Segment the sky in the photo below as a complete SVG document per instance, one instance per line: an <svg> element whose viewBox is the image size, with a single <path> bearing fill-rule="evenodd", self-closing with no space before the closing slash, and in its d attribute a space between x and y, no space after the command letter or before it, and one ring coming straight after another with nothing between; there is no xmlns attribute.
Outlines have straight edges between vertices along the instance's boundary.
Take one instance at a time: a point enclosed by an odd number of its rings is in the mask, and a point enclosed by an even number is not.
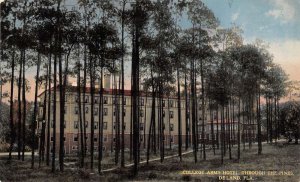
<svg viewBox="0 0 300 182"><path fill-rule="evenodd" d="M220 22L220 27L227 28L231 27L234 24L241 27L243 30L244 43L253 43L255 39L260 39L269 44L269 51L274 57L274 62L280 64L289 76L291 80L300 80L300 74L298 73L300 66L300 0L202 0L214 13ZM28 94L28 99L33 100L33 94ZM31 83L35 83L33 77L28 77ZM130 88L130 83L125 86ZM67 0L71 2L75 0Z"/></svg>
<svg viewBox="0 0 300 182"><path fill-rule="evenodd" d="M300 80L300 74L298 73L300 66L300 0L203 0L204 3L214 12L215 16L219 19L221 27L228 28L234 24L240 26L243 30L244 43L252 43L256 39L261 39L269 44L269 51L274 57L274 62L280 64L289 76L291 80Z"/></svg>

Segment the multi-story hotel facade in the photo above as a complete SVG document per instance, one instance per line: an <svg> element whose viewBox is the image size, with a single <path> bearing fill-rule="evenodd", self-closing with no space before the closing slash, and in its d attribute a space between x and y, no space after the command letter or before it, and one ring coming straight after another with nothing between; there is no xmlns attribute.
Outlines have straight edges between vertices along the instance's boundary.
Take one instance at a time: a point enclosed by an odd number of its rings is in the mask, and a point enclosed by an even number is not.
<svg viewBox="0 0 300 182"><path fill-rule="evenodd" d="M80 136L79 101L76 86L67 86L65 96L64 121L64 134L65 150L66 154L75 153L79 150ZM159 110L162 106L163 113L164 142L165 146L178 146L178 99L175 97L164 97L161 106L159 106L158 98L156 98L155 116L156 134L158 140L158 116ZM90 88L86 88L85 98L81 92L81 110L83 125L86 131L87 151L93 139L94 143L94 150L98 152L99 128L100 127L99 118L100 114L99 109L100 95L97 88L94 97L94 112L91 111L91 99ZM121 113L121 107L117 104L115 90L107 88L105 88L103 94L103 151L113 151L115 146L116 138L116 107L119 107L119 113ZM51 107L48 109L48 96L46 91L39 95L40 102L39 106L39 116L38 133L41 133L41 123L50 121L50 145L52 148L53 136L53 103L56 102L56 140L57 148L59 147L60 129L59 125L60 121L60 110L59 89L57 89L57 99L51 98ZM139 98L139 120L140 146L142 150L147 145L151 120L152 104L152 95L141 92ZM205 131L204 139L200 133L202 129L201 111L199 105L198 120L198 136L199 142L204 141L209 143L217 141L217 137L221 138L221 121L216 121L216 115L212 116L215 118L210 119L209 114L206 114ZM131 90L124 90L125 97L124 104L124 116L125 148L129 149L130 145L131 111ZM189 121L190 116L186 117L186 111L189 113L189 108L186 110L186 106L185 99L181 99L181 133L183 147L188 137L190 145L192 139L191 135L192 125ZM230 122L225 122L225 126L231 124L234 134L232 140L236 140L235 136L237 129L237 121ZM94 127L94 139L91 138L91 127ZM94 122L94 126L91 125L91 114L93 114ZM211 122L213 122L213 128L214 132L211 131ZM48 111L50 108L50 118L48 118ZM119 115L120 119L120 129L121 127L121 115ZM121 103L121 97L119 96L119 103ZM48 130L46 124L46 136ZM186 136L186 130L190 132ZM243 126L241 124L241 131Z"/></svg>
<svg viewBox="0 0 300 182"><path fill-rule="evenodd" d="M78 150L79 142L80 125L78 101L78 95L76 91L77 87L72 86L68 86L66 90L64 114L65 124L64 122L65 131L64 129L65 150L67 154L75 152ZM121 106L116 104L116 96L113 89L104 89L103 96L103 150L113 150L115 145L116 125L116 107L119 107L119 111L121 114ZM85 123L83 124L86 130L87 138L87 145L89 146L91 142L91 127L94 127L94 139L95 150L97 151L99 135L99 108L100 96L99 91L96 90L94 97L94 112L91 111L91 98L89 87L86 91L85 98L83 98L83 94L81 92L81 115L85 117ZM163 113L162 113L164 124L164 139L165 145L178 145L178 103L177 98L173 97L169 98L164 98L162 103ZM152 97L144 93L139 96L139 122L140 146L143 148L145 142L147 143L148 136L150 127L152 107ZM124 116L125 148L129 148L130 144L131 112L131 90L124 90ZM59 90L57 90L57 98L54 100L52 96L50 111L50 140L53 141L52 132L53 134L53 103L56 102L56 142L58 148L59 142L60 130L59 126L60 118L60 109ZM48 113L48 100L46 92L43 92L39 97L40 102L39 106L39 134L41 131L41 122L48 122L49 120L47 113ZM185 100L181 100L182 141L185 142L186 120ZM156 120L156 133L158 133L158 119L159 105L158 98L156 98ZM94 126L91 126L91 114L94 114ZM45 117L43 121L43 112L46 112ZM119 103L121 103L121 98L119 95ZM47 108L44 109L44 104Z"/></svg>

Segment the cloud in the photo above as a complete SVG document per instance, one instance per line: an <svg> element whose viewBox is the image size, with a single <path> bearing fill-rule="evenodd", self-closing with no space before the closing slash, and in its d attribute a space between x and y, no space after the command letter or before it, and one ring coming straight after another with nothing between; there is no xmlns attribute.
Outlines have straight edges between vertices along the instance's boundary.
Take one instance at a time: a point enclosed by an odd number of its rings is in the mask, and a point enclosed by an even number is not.
<svg viewBox="0 0 300 182"><path fill-rule="evenodd" d="M296 9L295 2L297 5L297 2L292 0L269 0L269 2L273 5L273 9L272 9L265 13L266 15L274 18L275 19L279 20L283 23L287 23L292 21L296 19Z"/></svg>
<svg viewBox="0 0 300 182"><path fill-rule="evenodd" d="M234 13L231 17L232 22L234 22L239 18L240 14L240 12L235 12L237 13Z"/></svg>

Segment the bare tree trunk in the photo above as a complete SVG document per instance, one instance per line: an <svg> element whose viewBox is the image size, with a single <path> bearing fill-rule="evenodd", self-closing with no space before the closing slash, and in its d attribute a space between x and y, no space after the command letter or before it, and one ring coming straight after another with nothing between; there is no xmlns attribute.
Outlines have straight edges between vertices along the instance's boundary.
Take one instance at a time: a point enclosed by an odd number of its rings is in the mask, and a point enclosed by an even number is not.
<svg viewBox="0 0 300 182"><path fill-rule="evenodd" d="M56 103L57 97L57 56L55 53L54 60L54 85L53 90L54 88L53 99L53 123L52 127L53 129L53 133L52 138L53 136L52 157L52 172L55 172L55 165L56 147L56 107L57 101ZM57 42L56 44L55 48L57 46ZM57 40L58 39L54 40L57 41Z"/></svg>
<svg viewBox="0 0 300 182"><path fill-rule="evenodd" d="M45 93L43 103L43 107L42 124L42 133L40 139L40 145L39 150L40 148L39 155L39 168L41 165L41 161L44 161L45 147L45 143L46 127L46 120L47 102L47 96L49 92L47 89L48 87L48 83L50 75L49 74L49 64L47 64L46 74Z"/></svg>
<svg viewBox="0 0 300 182"><path fill-rule="evenodd" d="M134 163L133 174L137 176L138 170L138 158L139 151L138 153L139 147L139 141L140 143L139 136L139 125L138 114L138 110L139 96L138 98L139 92L139 40L140 32L138 25L137 20L135 20L135 32L134 37L135 35L134 42L135 40L134 48L135 46L134 52L134 56L132 60L132 74L133 78L132 87L133 87L132 94L133 98L132 96L133 115L132 113L133 119L133 147L133 151ZM136 13L138 12L137 9L140 9L139 4L137 0L136 5Z"/></svg>
<svg viewBox="0 0 300 182"><path fill-rule="evenodd" d="M225 146L225 131L224 116L224 105L222 105L221 112L221 163L224 164Z"/></svg>
<svg viewBox="0 0 300 182"><path fill-rule="evenodd" d="M18 82L18 133L17 137L18 145L18 160L22 159L21 158L21 130L22 110L21 106L22 104L21 99L22 83L22 76L23 70L22 72L23 66L23 51L24 50L20 51L20 66ZM25 112L24 110L23 112Z"/></svg>
<svg viewBox="0 0 300 182"><path fill-rule="evenodd" d="M171 136L171 126L170 111L170 100L168 96L167 100L168 110L168 123L169 127L168 125L169 133L169 138L168 136L169 140L169 149L171 150L172 149Z"/></svg>
<svg viewBox="0 0 300 182"><path fill-rule="evenodd" d="M209 107L210 105L209 109L210 115L211 129L211 142L213 150L214 155L216 154L215 151L215 145L214 130L214 124L212 108L212 102L213 101L209 100Z"/></svg>
<svg viewBox="0 0 300 182"><path fill-rule="evenodd" d="M12 157L12 153L13 145L15 141L15 134L14 117L14 108L13 104L14 104L13 98L14 94L14 84L15 62L15 50L13 46L12 58L11 73L10 96L10 140L9 155L9 159L8 157L9 162L11 161ZM14 30L15 28L16 16L13 20L14 22Z"/></svg>
<svg viewBox="0 0 300 182"><path fill-rule="evenodd" d="M22 140L23 145L22 152L22 161L24 161L25 155L24 157L26 142L26 136L25 138L26 134L26 104L27 104L26 101L26 85L25 68L25 51L24 49L23 56L23 62L22 67L23 65L22 73L23 71L22 81L23 79L22 84L22 91L23 107L23 125L22 130L23 128L22 135L23 135Z"/></svg>
<svg viewBox="0 0 300 182"><path fill-rule="evenodd" d="M257 106L257 135L258 139L257 137L258 143L258 155L261 155L262 151L262 140L261 136L262 138L261 133L261 113L260 98L260 88L258 88Z"/></svg>
<svg viewBox="0 0 300 182"><path fill-rule="evenodd" d="M51 101L52 103L51 96L51 84L52 80L51 79L52 74L51 67L52 69L51 60L51 51L49 54L49 75L48 80L49 78L48 93L48 103L47 120L47 135L46 156L46 165L49 166L50 160L50 142L51 144L50 137L50 130L51 124L50 126L51 120ZM51 44L50 46L50 51L51 49Z"/></svg>
<svg viewBox="0 0 300 182"><path fill-rule="evenodd" d="M85 44L84 46L84 64L83 71L84 69L83 74L83 122L84 128L83 126L84 143L84 157L86 157L87 149L87 142L86 125L86 95L87 81L86 83L87 77L87 48Z"/></svg>
<svg viewBox="0 0 300 182"><path fill-rule="evenodd" d="M185 96L185 123L186 125L185 138L186 136L185 141L186 139L185 144L185 150L187 150L189 146L189 135L190 127L189 123L190 123L188 108L189 106L188 101L189 101L188 97L187 86L187 76L185 72L185 80L184 84Z"/></svg>
<svg viewBox="0 0 300 182"><path fill-rule="evenodd" d="M79 55L79 49L78 51L78 56L77 69L77 90L78 114L78 118L80 130L80 147L81 147L79 156L80 160L79 166L80 168L84 167L84 162L85 154L84 156L85 151L84 140L85 140L83 134L83 129L85 126L85 125L82 120L82 114L81 97L81 69L80 69L81 67Z"/></svg>
<svg viewBox="0 0 300 182"><path fill-rule="evenodd" d="M90 142L91 146L90 151L91 157L90 166L92 170L94 166L94 126L95 128L94 119L94 94L95 90L94 83L95 83L94 79L95 75L94 68L95 67L93 59L91 55L89 57L90 62L89 66L91 67L89 68L90 74L90 83L91 93L90 91L91 99L91 110L90 114L91 124L91 131Z"/></svg>
<svg viewBox="0 0 300 182"><path fill-rule="evenodd" d="M155 100L156 98L156 91L154 86L153 69L151 67L151 73L152 89L152 105L151 114L150 125L148 137L147 150L147 165L149 162L150 150L151 142L154 143L156 139L156 137L154 133L155 129L156 107L155 108L156 104ZM156 147L156 146L152 146L154 150Z"/></svg>
<svg viewBox="0 0 300 182"><path fill-rule="evenodd" d="M205 106L204 93L205 95L204 88L204 81L203 64L203 59L201 59L200 65L201 81L201 85L202 101L202 110L201 108L202 114L202 137L204 141L203 144L203 159L206 160L206 151L205 146L206 148L205 143L206 141L204 140L205 132Z"/></svg>
<svg viewBox="0 0 300 182"><path fill-rule="evenodd" d="M238 162L240 159L240 126L241 122L240 124L241 112L241 99L239 96L238 101L238 126L237 131L238 129L237 133L238 131L237 135L239 136L237 136L238 148Z"/></svg>
<svg viewBox="0 0 300 182"><path fill-rule="evenodd" d="M121 143L121 167L125 167L125 151L124 153L125 147L125 126L124 115L125 111L124 104L125 104L124 89L125 82L124 75L124 55L125 51L124 40L124 34L125 14L125 10L126 0L123 0L122 13L122 31L121 29L122 34L121 41L122 41L121 45L123 53L122 55L121 64L121 76L122 80L121 97L122 100L121 105L122 103L121 110L122 113L121 118L121 124L122 128L121 135L122 140Z"/></svg>
<svg viewBox="0 0 300 182"><path fill-rule="evenodd" d="M243 111L242 120L243 125L242 132L243 146L243 150L247 149L246 148L246 140L245 125L245 102L243 99L242 104L242 113Z"/></svg>
<svg viewBox="0 0 300 182"><path fill-rule="evenodd" d="M34 108L32 122L32 140L32 147L31 145L32 150L31 157L32 157L31 162L31 167L33 170L34 166L34 156L35 146L37 142L36 140L35 133L36 129L37 111L38 113L37 106L38 108L37 104L38 90L39 76L40 68L41 56L39 52L38 55L37 69L36 76L35 88L34 103ZM24 76L25 78L25 75L23 75ZM24 74L24 72L22 73ZM26 111L25 109L24 111Z"/></svg>
<svg viewBox="0 0 300 182"><path fill-rule="evenodd" d="M180 160L181 162L182 160L182 129L181 112L181 101L180 86L180 82L179 69L177 66L177 92L178 104L177 108L178 106L178 153Z"/></svg>
<svg viewBox="0 0 300 182"><path fill-rule="evenodd" d="M143 139L144 143L143 142L144 146L143 148L146 149L146 137L147 123L147 106L148 96L148 92L146 89L146 94L144 95L146 95L144 107L144 141Z"/></svg>
<svg viewBox="0 0 300 182"><path fill-rule="evenodd" d="M103 122L104 124L103 119L103 69L101 66L101 73L100 90L100 94L99 111L99 132L98 155L98 173L101 173L102 167L101 169L102 165L103 149ZM101 61L102 63L102 60Z"/></svg>

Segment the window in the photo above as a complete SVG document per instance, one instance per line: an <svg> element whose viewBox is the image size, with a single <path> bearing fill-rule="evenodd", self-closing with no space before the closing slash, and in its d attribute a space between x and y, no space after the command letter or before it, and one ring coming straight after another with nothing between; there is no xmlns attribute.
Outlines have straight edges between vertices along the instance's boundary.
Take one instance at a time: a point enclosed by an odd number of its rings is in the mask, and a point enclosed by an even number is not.
<svg viewBox="0 0 300 182"><path fill-rule="evenodd" d="M163 117L165 117L165 111L163 109Z"/></svg>
<svg viewBox="0 0 300 182"><path fill-rule="evenodd" d="M108 104L108 98L107 97L103 97L103 102L104 104Z"/></svg>
<svg viewBox="0 0 300 182"><path fill-rule="evenodd" d="M97 142L98 140L98 138L96 137L94 137L94 142Z"/></svg>
<svg viewBox="0 0 300 182"><path fill-rule="evenodd" d="M54 139L52 138L54 137L51 137L51 141L52 143Z"/></svg>
<svg viewBox="0 0 300 182"><path fill-rule="evenodd" d="M174 124L170 124L170 131L174 131Z"/></svg>
<svg viewBox="0 0 300 182"><path fill-rule="evenodd" d="M94 115L98 115L98 108L96 108L98 107L94 108Z"/></svg>
<svg viewBox="0 0 300 182"><path fill-rule="evenodd" d="M163 100L162 103L162 107L165 107L165 100Z"/></svg>
<svg viewBox="0 0 300 182"><path fill-rule="evenodd" d="M216 120L218 118L216 113L213 118Z"/></svg>
<svg viewBox="0 0 300 182"><path fill-rule="evenodd" d="M144 106L144 99L142 97L140 100L140 106Z"/></svg>
<svg viewBox="0 0 300 182"><path fill-rule="evenodd" d="M75 107L74 110L76 115L79 114L79 110L78 107Z"/></svg>
<svg viewBox="0 0 300 182"><path fill-rule="evenodd" d="M103 111L104 116L107 116L108 114L108 108L104 108Z"/></svg>
<svg viewBox="0 0 300 182"><path fill-rule="evenodd" d="M103 122L103 130L107 130L107 122Z"/></svg>
<svg viewBox="0 0 300 182"><path fill-rule="evenodd" d="M88 121L85 122L85 127L88 128Z"/></svg>
<svg viewBox="0 0 300 182"><path fill-rule="evenodd" d="M98 129L98 122L95 122L94 125L94 129Z"/></svg>
<svg viewBox="0 0 300 182"><path fill-rule="evenodd" d="M116 122L114 122L113 127L114 131L116 128Z"/></svg>
<svg viewBox="0 0 300 182"><path fill-rule="evenodd" d="M143 131L144 129L144 123L140 123L140 130Z"/></svg>
<svg viewBox="0 0 300 182"><path fill-rule="evenodd" d="M99 97L94 97L94 103L96 103L96 105L99 101Z"/></svg>
<svg viewBox="0 0 300 182"><path fill-rule="evenodd" d="M103 136L103 141L106 142L107 140L107 136L105 136L107 135Z"/></svg>
<svg viewBox="0 0 300 182"><path fill-rule="evenodd" d="M126 116L126 109L124 108L123 116Z"/></svg>
<svg viewBox="0 0 300 182"><path fill-rule="evenodd" d="M72 146L72 150L78 150L78 146Z"/></svg>
<svg viewBox="0 0 300 182"><path fill-rule="evenodd" d="M117 104L117 99L115 98L113 98L113 104Z"/></svg>
<svg viewBox="0 0 300 182"><path fill-rule="evenodd" d="M140 109L140 117L144 117L144 113L143 109Z"/></svg>
<svg viewBox="0 0 300 182"><path fill-rule="evenodd" d="M74 129L78 129L79 128L79 124L78 121L74 121Z"/></svg>
<svg viewBox="0 0 300 182"><path fill-rule="evenodd" d="M126 105L126 98L124 96L123 105Z"/></svg>
<svg viewBox="0 0 300 182"><path fill-rule="evenodd" d="M76 142L78 141L78 136L79 135L75 134L73 136L73 141Z"/></svg>
<svg viewBox="0 0 300 182"><path fill-rule="evenodd" d="M79 102L79 98L76 94L75 98L75 102L78 103Z"/></svg>
<svg viewBox="0 0 300 182"><path fill-rule="evenodd" d="M174 141L174 136L172 134L170 137L170 142L173 143Z"/></svg>
<svg viewBox="0 0 300 182"><path fill-rule="evenodd" d="M85 107L85 113L88 113L89 112L89 108L87 107Z"/></svg>
<svg viewBox="0 0 300 182"><path fill-rule="evenodd" d="M123 128L125 131L126 127L126 122L124 122Z"/></svg>
<svg viewBox="0 0 300 182"><path fill-rule="evenodd" d="M140 135L140 142L143 142L144 136L142 135Z"/></svg>
<svg viewBox="0 0 300 182"><path fill-rule="evenodd" d="M85 103L87 103L89 102L89 96L85 96L85 101L84 99Z"/></svg>
<svg viewBox="0 0 300 182"><path fill-rule="evenodd" d="M174 118L174 115L173 110L172 112L171 110L169 115L171 115L168 117L173 118Z"/></svg>
<svg viewBox="0 0 300 182"><path fill-rule="evenodd" d="M173 100L169 100L169 107L173 107L173 102L174 104Z"/></svg>

